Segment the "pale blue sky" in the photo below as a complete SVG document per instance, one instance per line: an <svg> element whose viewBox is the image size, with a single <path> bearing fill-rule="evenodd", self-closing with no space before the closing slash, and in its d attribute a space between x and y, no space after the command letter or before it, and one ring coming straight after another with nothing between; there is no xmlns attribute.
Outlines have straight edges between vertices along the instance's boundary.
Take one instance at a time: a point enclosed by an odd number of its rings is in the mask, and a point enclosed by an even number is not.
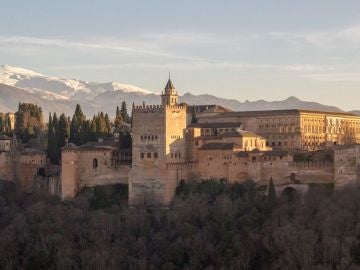
<svg viewBox="0 0 360 270"><path fill-rule="evenodd" d="M243 101L260 99L277 100L292 96L338 106L348 110L360 108L360 1L314 0L291 1L287 0L217 1L206 0L159 1L155 0L131 1L78 1L74 0L50 1L0 1L0 63L28 68L46 74L101 82L114 81L133 84L159 93L164 85L169 71L177 88L181 93L188 92L195 94L207 93Z"/></svg>

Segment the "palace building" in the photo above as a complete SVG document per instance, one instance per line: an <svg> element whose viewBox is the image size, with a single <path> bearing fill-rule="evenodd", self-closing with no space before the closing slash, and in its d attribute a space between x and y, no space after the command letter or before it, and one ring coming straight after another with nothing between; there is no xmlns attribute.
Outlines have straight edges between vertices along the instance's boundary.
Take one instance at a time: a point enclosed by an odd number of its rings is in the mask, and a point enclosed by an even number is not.
<svg viewBox="0 0 360 270"><path fill-rule="evenodd" d="M278 110L268 111L234 112L223 107L214 105L189 106L179 102L179 96L170 77L161 96L161 105L132 106L132 148L130 152L122 153L116 144L103 142L87 144L82 146L66 145L62 150L61 196L65 199L74 197L83 187L118 183L129 184L129 205L150 204L167 206L173 200L176 188L181 181L221 178L233 183L251 179L259 185L267 185L271 179L278 187L290 184L297 184L349 182L356 175L360 180L360 170L355 167L359 165L349 162L348 166L353 166L353 176L343 176L341 167L343 163L339 157L334 163L334 156L338 156L345 152L338 149L338 145L348 145L360 142L360 117L349 113L322 112L302 110ZM329 158L310 161L295 159L296 153L309 153L320 148L332 152ZM118 157L123 157L126 162L121 162Z"/></svg>
<svg viewBox="0 0 360 270"><path fill-rule="evenodd" d="M314 150L323 149L335 145L351 144L360 142L360 116L348 113L314 111L292 109L294 110L249 111L245 112L227 112L208 117L201 117L199 121L202 123L225 122L241 123L244 129L255 133L265 138L269 147L293 150Z"/></svg>

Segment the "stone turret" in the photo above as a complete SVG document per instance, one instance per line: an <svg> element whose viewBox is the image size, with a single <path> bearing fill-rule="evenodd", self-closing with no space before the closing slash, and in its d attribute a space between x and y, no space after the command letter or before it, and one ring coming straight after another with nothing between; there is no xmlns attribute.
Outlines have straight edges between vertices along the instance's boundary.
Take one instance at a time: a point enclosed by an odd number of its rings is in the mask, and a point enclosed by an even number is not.
<svg viewBox="0 0 360 270"><path fill-rule="evenodd" d="M164 106L170 106L177 105L179 97L175 88L171 80L170 76L169 74L169 78L163 92L162 93L161 98L163 107Z"/></svg>
<svg viewBox="0 0 360 270"><path fill-rule="evenodd" d="M78 166L79 154L78 156L79 149L77 146L71 143L69 143L62 148L62 152L61 177L62 181L61 195L62 199L73 199L78 191Z"/></svg>

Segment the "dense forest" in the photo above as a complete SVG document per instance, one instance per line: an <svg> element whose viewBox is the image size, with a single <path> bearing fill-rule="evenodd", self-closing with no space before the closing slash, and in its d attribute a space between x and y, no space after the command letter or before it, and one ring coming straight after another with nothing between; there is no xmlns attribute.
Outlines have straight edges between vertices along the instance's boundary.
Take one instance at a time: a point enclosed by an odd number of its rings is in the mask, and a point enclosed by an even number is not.
<svg viewBox="0 0 360 270"><path fill-rule="evenodd" d="M148 208L128 208L126 204L126 188L117 187L97 188L83 191L73 202L63 202L56 198L39 194L27 195L16 192L9 192L0 197L0 269L187 269L327 269L360 269L360 188L353 187L335 191L322 187L313 187L303 198L293 193L275 199L272 188L266 193L264 189L257 188L253 182L249 181L242 184L228 184L224 181L209 180L198 183L183 183L178 187L176 198L169 209Z"/></svg>

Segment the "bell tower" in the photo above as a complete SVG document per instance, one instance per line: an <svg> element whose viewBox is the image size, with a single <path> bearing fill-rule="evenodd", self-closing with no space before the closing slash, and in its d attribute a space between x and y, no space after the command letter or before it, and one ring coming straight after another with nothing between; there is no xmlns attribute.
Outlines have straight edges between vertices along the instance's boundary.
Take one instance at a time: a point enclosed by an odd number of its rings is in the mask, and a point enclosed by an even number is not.
<svg viewBox="0 0 360 270"><path fill-rule="evenodd" d="M169 78L163 92L162 93L161 97L162 105L165 106L170 106L177 105L178 103L178 99L179 97L175 88L172 82L169 73Z"/></svg>

